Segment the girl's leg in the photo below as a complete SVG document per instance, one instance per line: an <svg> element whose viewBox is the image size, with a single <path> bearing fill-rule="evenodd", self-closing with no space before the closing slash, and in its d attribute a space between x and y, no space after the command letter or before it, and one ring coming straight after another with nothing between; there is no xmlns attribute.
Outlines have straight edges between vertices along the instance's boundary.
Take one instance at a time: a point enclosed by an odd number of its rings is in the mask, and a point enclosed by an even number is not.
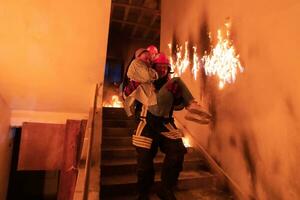
<svg viewBox="0 0 300 200"><path fill-rule="evenodd" d="M182 80L178 77L174 77L166 83L163 87L164 89L164 87L176 97L176 96L180 96L183 97L184 105L184 106L188 106L189 105L194 101L194 97L192 95L190 91Z"/></svg>
<svg viewBox="0 0 300 200"><path fill-rule="evenodd" d="M210 122L211 116L207 110L197 103L189 90L183 81L178 77L174 78L173 77L170 81L165 84L168 90L172 92L174 96L179 95L182 97L183 101L183 105L184 105L188 112L185 118L189 120L197 122L202 124L206 124Z"/></svg>
<svg viewBox="0 0 300 200"><path fill-rule="evenodd" d="M189 90L185 84L179 77L174 77L176 78L173 78L163 85L157 93L157 104L153 106L148 107L149 112L157 116L168 117L169 114L172 108L174 101L175 97L181 96L183 100L183 104L188 111L192 114L191 115L195 114L202 118L211 118L211 116L208 111L207 111L197 103ZM188 116L187 119L195 118L195 116ZM205 123L207 123L207 120L205 120Z"/></svg>
<svg viewBox="0 0 300 200"><path fill-rule="evenodd" d="M150 106L148 107L148 111L152 113L153 115L163 117L168 117L173 105L174 99L173 94L164 87L162 87L156 94L157 100L157 104L152 106Z"/></svg>
<svg viewBox="0 0 300 200"><path fill-rule="evenodd" d="M183 97L183 102L182 102L185 107L189 105L192 101L193 103L194 98L184 83L179 77L175 77L170 80L163 85L157 93L157 105L151 106L148 108L151 113L157 116L162 116L167 117L169 114L173 105L175 97L179 95Z"/></svg>

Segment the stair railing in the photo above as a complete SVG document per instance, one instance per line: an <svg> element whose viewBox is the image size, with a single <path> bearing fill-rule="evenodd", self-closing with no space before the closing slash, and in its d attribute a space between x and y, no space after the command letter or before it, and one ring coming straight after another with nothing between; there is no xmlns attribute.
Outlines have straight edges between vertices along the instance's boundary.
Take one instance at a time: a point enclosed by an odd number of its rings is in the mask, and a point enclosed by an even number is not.
<svg viewBox="0 0 300 200"><path fill-rule="evenodd" d="M97 110L98 100L99 90L102 85L97 84L95 90L94 100L92 109L90 112L85 133L84 139L81 151L80 161L78 163L78 167L79 171L76 182L74 195L73 196L73 200L87 200L89 196L90 186L90 181L91 169L94 165L97 170L100 167L95 165L98 164L97 160L101 158L93 149L97 148L100 153L100 145L98 146L100 143L98 136L95 132L95 128L97 125L96 121L98 115L97 114L98 108ZM94 178L100 178L100 173ZM99 193L94 196L99 197ZM84 163L84 167L82 167L82 163Z"/></svg>

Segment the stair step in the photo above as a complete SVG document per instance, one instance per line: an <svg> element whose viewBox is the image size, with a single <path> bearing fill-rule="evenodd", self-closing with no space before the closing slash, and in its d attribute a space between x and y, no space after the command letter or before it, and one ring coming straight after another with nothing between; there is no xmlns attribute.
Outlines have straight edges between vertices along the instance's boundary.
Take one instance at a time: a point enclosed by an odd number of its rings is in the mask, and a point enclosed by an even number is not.
<svg viewBox="0 0 300 200"><path fill-rule="evenodd" d="M132 116L128 117L125 112L126 111L119 111L117 112L113 111L111 112L107 111L103 111L103 119L117 119L115 120L120 119L127 120L131 119L134 120L134 117Z"/></svg>
<svg viewBox="0 0 300 200"><path fill-rule="evenodd" d="M134 132L135 128L130 128L122 127L124 128L116 127L103 127L103 137L119 137L123 136L126 137L131 136Z"/></svg>
<svg viewBox="0 0 300 200"><path fill-rule="evenodd" d="M136 154L137 155L135 147L132 145L130 146L112 146L108 147L106 146L102 146L102 160L115 160L129 158L136 158ZM197 151L192 148L188 148L188 152L185 156L185 158L190 157L201 157L198 153ZM160 151L159 150L156 156L156 157L163 156L165 155Z"/></svg>
<svg viewBox="0 0 300 200"><path fill-rule="evenodd" d="M133 119L133 116L129 117L127 115L124 109L122 108L103 108L103 119Z"/></svg>
<svg viewBox="0 0 300 200"><path fill-rule="evenodd" d="M127 174L125 175L119 175L107 177L103 177L101 178L102 182L101 187L101 196L108 196L116 193L124 195L127 194L131 194L136 192L136 186L137 178L135 174ZM194 189L194 188L211 186L215 185L215 177L211 174L207 172L203 171L183 171L182 173L181 171L179 178L177 188L181 190L188 189ZM156 173L155 178L154 188L157 188L158 186L161 182L160 177L160 173Z"/></svg>
<svg viewBox="0 0 300 200"><path fill-rule="evenodd" d="M102 147L102 159L116 159L129 158L136 157L136 151L134 147L132 146L128 147Z"/></svg>
<svg viewBox="0 0 300 200"><path fill-rule="evenodd" d="M132 173L133 174L137 173L136 172L137 166L137 162L135 158L128 158L130 159L109 160L102 160L101 167L101 172L102 176L110 176L119 174L119 175ZM205 161L203 159L196 157L189 156L185 156L183 168L185 170L207 170L208 172ZM161 171L163 164L164 156L162 155L158 156L154 159L154 163L155 171Z"/></svg>
<svg viewBox="0 0 300 200"><path fill-rule="evenodd" d="M234 197L226 192L219 190L214 187L203 187L205 188L200 188L188 190L175 190L175 195L177 200L234 200ZM115 195L105 196L100 199L103 200L130 200L137 199L137 195L135 194L130 194L126 195L120 194L113 194ZM151 192L149 196L149 200L160 200L160 199L156 194L155 192Z"/></svg>
<svg viewBox="0 0 300 200"><path fill-rule="evenodd" d="M103 132L102 143L102 147L118 147L128 146L132 146L132 134L134 133L134 129L126 129L126 131L123 131L123 128L104 128ZM127 133L124 133L125 132Z"/></svg>
<svg viewBox="0 0 300 200"><path fill-rule="evenodd" d="M108 147L109 146L131 146L132 144L132 137L129 136L125 137L121 137L115 136L117 137L111 136L113 137L103 137L102 140L102 146Z"/></svg>
<svg viewBox="0 0 300 200"><path fill-rule="evenodd" d="M126 113L124 109L125 108L119 108L107 107L103 107L103 114L114 115L118 115L116 116L120 115L124 115L122 114L126 115Z"/></svg>
<svg viewBox="0 0 300 200"><path fill-rule="evenodd" d="M103 121L103 127L107 127L124 128L134 128L136 127L136 123L135 121L130 119L128 120L124 120L120 119L116 120L111 120L104 118Z"/></svg>

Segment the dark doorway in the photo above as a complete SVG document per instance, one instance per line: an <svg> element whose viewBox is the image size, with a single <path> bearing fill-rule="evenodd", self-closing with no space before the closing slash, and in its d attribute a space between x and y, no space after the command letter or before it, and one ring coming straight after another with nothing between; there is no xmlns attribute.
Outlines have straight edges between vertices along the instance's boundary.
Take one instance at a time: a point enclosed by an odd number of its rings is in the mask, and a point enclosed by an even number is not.
<svg viewBox="0 0 300 200"><path fill-rule="evenodd" d="M57 195L59 179L59 171L47 171L43 170L35 171L18 171L17 168L18 165L19 153L22 128L13 128L12 133L13 131L14 141L10 175L8 189L7 200L12 200L25 199L31 200L35 199L42 200L57 200Z"/></svg>

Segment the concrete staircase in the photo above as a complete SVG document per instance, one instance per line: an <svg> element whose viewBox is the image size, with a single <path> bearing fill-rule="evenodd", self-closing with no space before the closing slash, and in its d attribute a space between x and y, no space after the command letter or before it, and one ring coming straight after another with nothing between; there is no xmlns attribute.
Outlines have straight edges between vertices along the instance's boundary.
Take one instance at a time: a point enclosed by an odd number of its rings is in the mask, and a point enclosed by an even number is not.
<svg viewBox="0 0 300 200"><path fill-rule="evenodd" d="M136 126L135 120L127 117L122 108L103 108L103 134L102 141L101 172L101 186L100 199L105 200L120 199L118 200L136 199L136 153L134 148L131 143L131 136L133 133ZM230 195L221 192L216 189L216 178L209 171L206 163L202 156L193 148L189 148L188 152L185 156L184 169L180 174L176 196L179 200L188 199L212 199L216 200L231 199ZM153 187L153 195L149 198L153 200L158 199L155 194L156 189L160 183L160 175L164 154L159 152L155 159L155 170L156 172L155 183Z"/></svg>

